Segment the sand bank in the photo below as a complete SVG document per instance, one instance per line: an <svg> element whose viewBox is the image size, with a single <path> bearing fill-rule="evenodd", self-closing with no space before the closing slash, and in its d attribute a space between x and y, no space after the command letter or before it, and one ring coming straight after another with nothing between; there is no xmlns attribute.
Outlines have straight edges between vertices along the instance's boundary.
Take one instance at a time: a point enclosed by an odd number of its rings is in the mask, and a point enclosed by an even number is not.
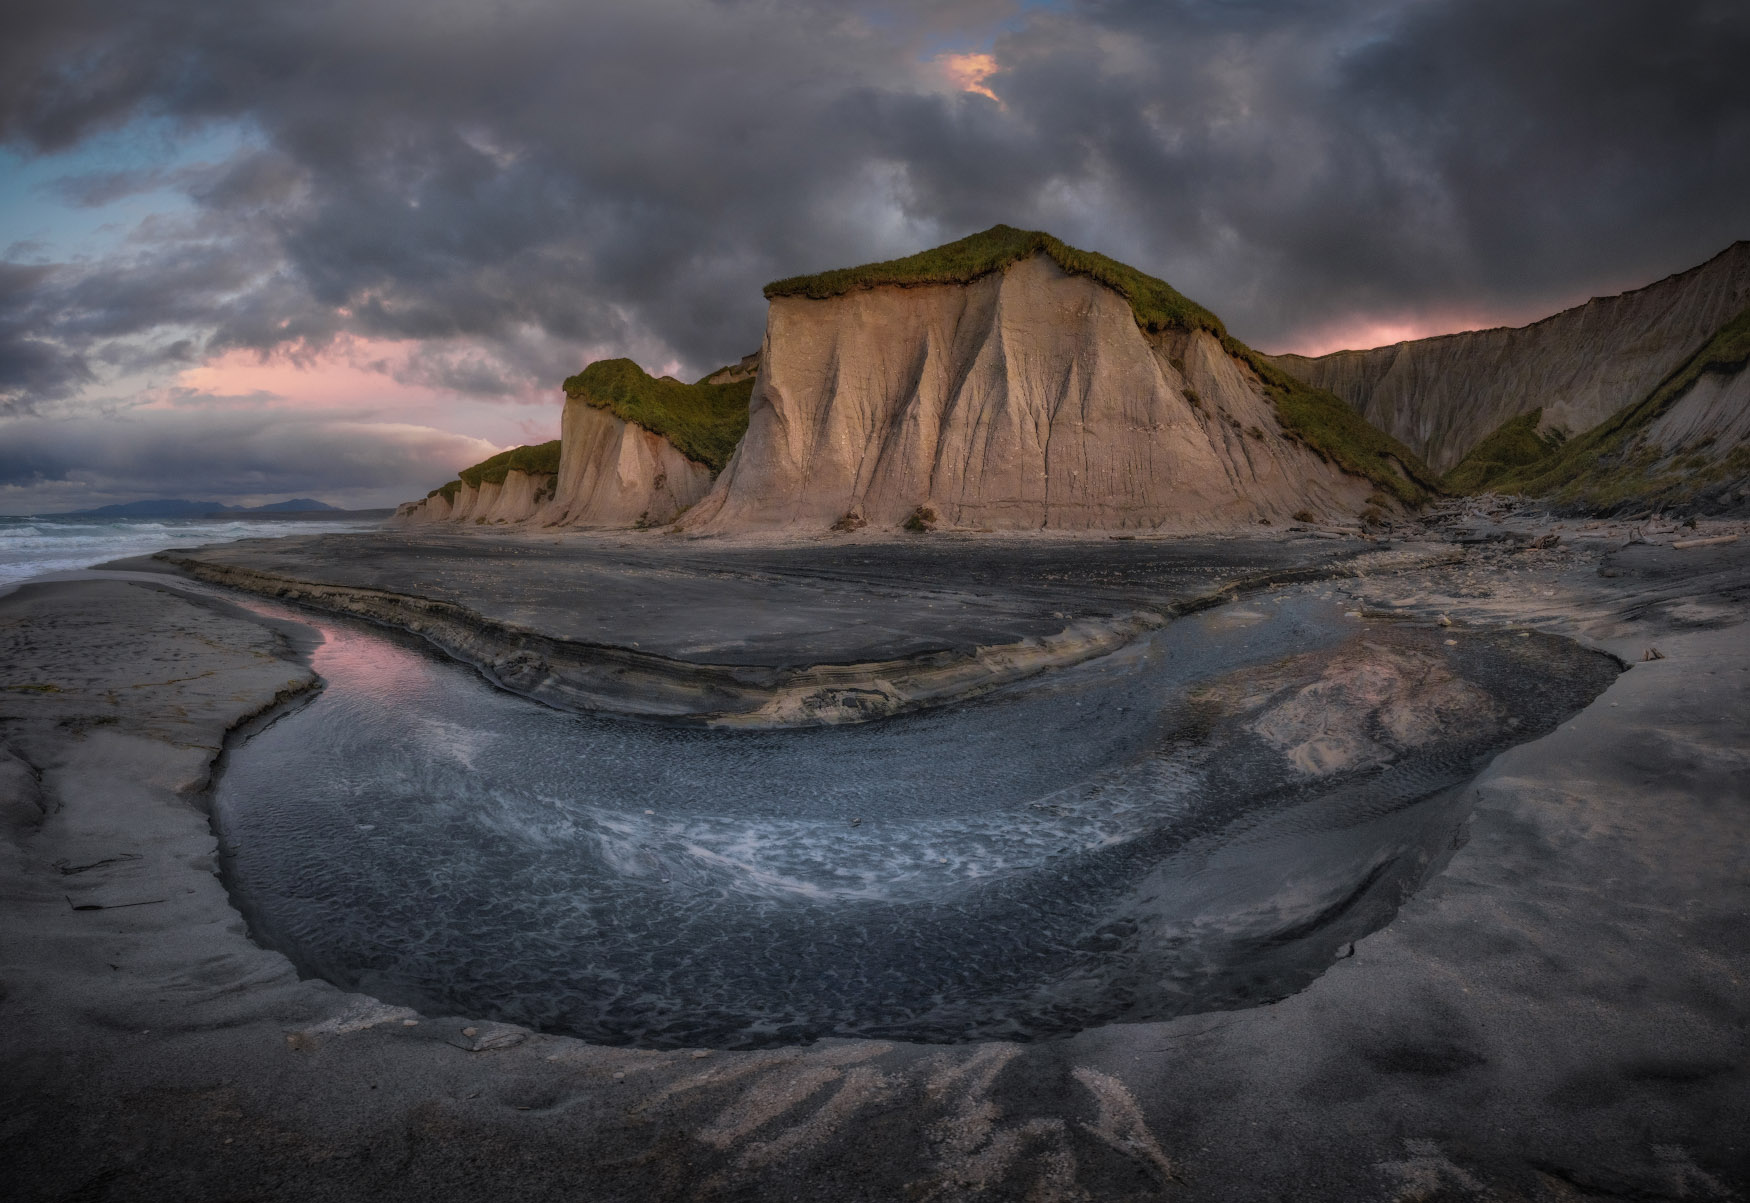
<svg viewBox="0 0 1750 1203"><path fill-rule="evenodd" d="M1368 574L1453 558L1446 545L1407 550L1358 539L1135 541L1056 537L997 540L954 537L747 543L709 549L669 537L567 536L464 532L259 541L164 554L156 562L203 581L412 631L505 688L553 705L753 728L859 722L958 701L1036 674L1105 655L1171 619L1274 583Z"/></svg>

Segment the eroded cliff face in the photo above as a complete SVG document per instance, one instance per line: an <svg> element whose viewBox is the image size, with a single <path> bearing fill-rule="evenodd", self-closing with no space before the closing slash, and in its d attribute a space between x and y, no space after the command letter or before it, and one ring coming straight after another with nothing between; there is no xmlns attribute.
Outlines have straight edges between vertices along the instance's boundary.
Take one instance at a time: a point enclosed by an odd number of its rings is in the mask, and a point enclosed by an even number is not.
<svg viewBox="0 0 1750 1203"><path fill-rule="evenodd" d="M1542 407L1541 426L1575 434L1591 429L1617 411L1644 398L1750 301L1750 242L1739 242L1703 265L1633 292L1594 300L1526 327L1460 333L1366 350L1342 351L1315 358L1290 355L1272 357L1279 367L1354 404L1367 419L1417 452L1436 470L1446 471L1506 419Z"/></svg>
<svg viewBox="0 0 1750 1203"><path fill-rule="evenodd" d="M1690 452L1701 454L1713 452L1708 458L1716 458L1750 442L1750 366L1733 372L1706 372L1646 429L1645 442L1671 454Z"/></svg>
<svg viewBox="0 0 1750 1203"><path fill-rule="evenodd" d="M395 519L404 523L519 524L611 528L663 524L705 495L713 475L707 467L686 458L667 439L575 398L565 404L558 472L505 471L503 481L454 482L448 496L443 492L398 507Z"/></svg>
<svg viewBox="0 0 1750 1203"><path fill-rule="evenodd" d="M533 518L540 525L591 527L624 527L665 524L706 495L713 477L709 468L682 455L668 440L580 399L568 400L563 413L561 462L553 497Z"/></svg>
<svg viewBox="0 0 1750 1203"><path fill-rule="evenodd" d="M1124 297L1087 277L1068 275L1046 256L1037 255L963 285L881 286L824 299L778 296L771 301L748 432L711 493L682 519L683 527L717 531L831 525L852 514L875 526L899 526L924 506L950 526L998 529L1153 529L1199 531L1290 520L1295 513L1354 514L1373 486L1341 472L1283 433L1258 378L1206 331L1144 334Z"/></svg>
<svg viewBox="0 0 1750 1203"><path fill-rule="evenodd" d="M396 519L409 523L450 522L484 524L507 524L530 521L552 498L555 476L545 473L528 473L511 469L502 482L482 482L478 488L463 482L451 499L438 492L419 502L407 503L397 508Z"/></svg>
<svg viewBox="0 0 1750 1203"><path fill-rule="evenodd" d="M1646 484L1643 491L1655 506L1670 505L1676 510L1693 513L1743 513L1750 509L1750 364L1703 372L1671 402L1670 406L1625 441L1620 459L1640 466Z"/></svg>

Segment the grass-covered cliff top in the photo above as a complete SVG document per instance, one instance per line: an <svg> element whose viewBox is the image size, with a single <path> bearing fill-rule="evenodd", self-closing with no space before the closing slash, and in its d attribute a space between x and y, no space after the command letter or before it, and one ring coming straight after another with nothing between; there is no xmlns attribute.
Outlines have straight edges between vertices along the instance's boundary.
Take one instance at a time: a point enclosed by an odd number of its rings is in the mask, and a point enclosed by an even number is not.
<svg viewBox="0 0 1750 1203"><path fill-rule="evenodd" d="M1741 447L1724 457L1700 452L1671 454L1642 440L1641 435L1707 372L1736 372L1750 365L1750 307L1723 325L1702 347L1638 403L1626 407L1592 429L1565 442L1546 441L1543 454L1531 457L1529 445L1522 445L1526 461L1459 479L1459 473L1478 451L1474 451L1448 477L1454 487L1548 497L1565 506L1607 511L1627 505L1665 505L1685 503L1724 475L1745 470L1750 453ZM1516 437L1510 420L1479 445Z"/></svg>
<svg viewBox="0 0 1750 1203"><path fill-rule="evenodd" d="M495 455L460 472L460 479L476 489L483 483L503 483L510 471L517 470L529 474L557 474L559 465L561 444L557 439L543 444L521 446Z"/></svg>
<svg viewBox="0 0 1750 1203"><path fill-rule="evenodd" d="M1437 477L1406 447L1369 424L1359 413L1329 391L1316 389L1283 372L1229 334L1218 317L1165 282L1108 257L1069 246L1047 233L997 225L986 231L908 257L780 280L767 285L764 296L824 299L883 284L903 287L942 284L965 284L1037 254L1046 254L1067 273L1089 277L1116 291L1128 301L1138 326L1147 331L1208 331L1259 375L1274 401L1284 429L1330 462L1369 479L1406 503L1415 504L1439 490Z"/></svg>
<svg viewBox="0 0 1750 1203"><path fill-rule="evenodd" d="M1101 254L1077 249L1042 231L1022 230L1000 224L983 232L908 257L775 281L764 288L766 298L797 296L824 299L867 288L888 285L904 287L941 284L965 284L1037 254L1046 254L1068 274L1091 277L1126 297L1139 325L1146 330L1201 329L1225 336L1221 320L1162 281Z"/></svg>
<svg viewBox="0 0 1750 1203"><path fill-rule="evenodd" d="M441 495L452 503L464 482L475 489L486 483L502 484L513 469L528 474L556 474L558 470L561 444L557 439L540 445L527 445L507 450L460 471L457 478L428 493L428 497Z"/></svg>
<svg viewBox="0 0 1750 1203"><path fill-rule="evenodd" d="M1288 436L1300 441L1324 459L1353 474L1365 477L1403 503L1415 506L1442 492L1439 477L1406 445L1371 424L1349 404L1327 390L1315 388L1275 366L1268 359L1230 335L1221 340L1230 354L1250 367L1262 381L1275 406L1279 422Z"/></svg>
<svg viewBox="0 0 1750 1203"><path fill-rule="evenodd" d="M591 363L582 372L564 380L566 397L586 402L664 437L688 458L721 472L748 426L752 379L723 384L686 384L670 378L652 378L630 359L610 359Z"/></svg>

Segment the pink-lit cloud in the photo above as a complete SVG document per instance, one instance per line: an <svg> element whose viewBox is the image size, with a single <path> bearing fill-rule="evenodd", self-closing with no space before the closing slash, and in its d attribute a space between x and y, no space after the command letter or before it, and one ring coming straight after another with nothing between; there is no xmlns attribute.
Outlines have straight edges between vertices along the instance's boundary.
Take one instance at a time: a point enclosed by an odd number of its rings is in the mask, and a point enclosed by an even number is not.
<svg viewBox="0 0 1750 1203"><path fill-rule="evenodd" d="M250 405L251 398L190 394L195 403L180 409L138 408L107 416L56 419L28 416L0 420L0 513L43 513L147 496L174 496L254 504L304 495L352 509L386 506L423 495L465 466L499 450L499 444L426 424L348 417L335 410L305 411L290 403Z"/></svg>
<svg viewBox="0 0 1750 1203"><path fill-rule="evenodd" d="M932 60L952 84L961 91L984 96L1002 105L1002 99L986 85L985 81L1000 70L1000 65L995 56L989 53L967 52L939 54Z"/></svg>
<svg viewBox="0 0 1750 1203"><path fill-rule="evenodd" d="M1362 316L1311 327L1285 345L1271 349L1276 352L1318 356L1340 350L1367 349L1461 331L1482 329L1504 324L1500 321L1477 315L1382 319Z"/></svg>
<svg viewBox="0 0 1750 1203"><path fill-rule="evenodd" d="M528 403L471 396L420 381L419 358L428 348L414 341L373 340L343 336L318 351L278 352L226 351L177 371L161 384L125 389L103 416L21 415L0 418L0 513L41 513L170 494L248 504L278 501L289 495L309 496L347 507L385 506L419 497L466 466L509 446L557 438L562 401L558 388L529 389Z"/></svg>
<svg viewBox="0 0 1750 1203"><path fill-rule="evenodd" d="M308 413L330 412L351 417L391 420L452 430L502 446L557 437L562 401L557 381L540 389L532 384L510 402L472 397L420 381L419 358L428 349L413 340L379 340L345 337L319 352L297 355L233 349L179 372L171 386L151 392L145 408L242 407L292 409Z"/></svg>

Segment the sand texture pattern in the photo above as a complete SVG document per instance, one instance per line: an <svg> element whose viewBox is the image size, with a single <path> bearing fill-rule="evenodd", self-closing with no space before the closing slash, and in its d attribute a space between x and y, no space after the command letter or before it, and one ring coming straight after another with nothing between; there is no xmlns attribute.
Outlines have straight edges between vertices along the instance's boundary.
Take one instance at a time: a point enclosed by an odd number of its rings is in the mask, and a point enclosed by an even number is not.
<svg viewBox="0 0 1750 1203"><path fill-rule="evenodd" d="M960 701L1014 681L1112 652L1170 619L1266 584L1403 567L1406 553L1323 539L1281 547L1256 540L1237 550L1205 545L1195 571L1185 571L1192 556L1100 541L1080 553L1103 566L1100 589L1031 584L1028 597L975 586L979 568L997 568L997 580L1063 568L1067 549L924 546L785 553L767 549L724 549L711 556L653 533L638 547L619 538L540 543L526 533L422 533L333 540L265 539L158 557L196 579L408 630L510 689L562 709L614 711L752 728L853 723Z"/></svg>
<svg viewBox="0 0 1750 1203"><path fill-rule="evenodd" d="M826 299L778 296L771 301L748 433L708 497L682 519L684 528L715 532L794 527L822 529L851 515L876 527L898 527L925 506L945 525L965 528L1091 530L1137 528L1197 532L1288 520L1295 512L1354 513L1371 488L1283 435L1271 403L1254 376L1205 331L1144 334L1124 297L1087 277L1066 275L1048 257L1038 255L964 285L880 286Z"/></svg>

